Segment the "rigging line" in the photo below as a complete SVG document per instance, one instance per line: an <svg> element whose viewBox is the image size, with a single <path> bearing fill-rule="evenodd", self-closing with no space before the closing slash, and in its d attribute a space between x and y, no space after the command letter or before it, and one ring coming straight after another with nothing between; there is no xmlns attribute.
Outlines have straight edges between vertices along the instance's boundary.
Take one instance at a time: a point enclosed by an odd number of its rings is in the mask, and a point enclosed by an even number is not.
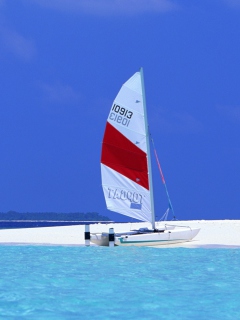
<svg viewBox="0 0 240 320"><path fill-rule="evenodd" d="M167 220L168 216L168 215L170 208L168 207L166 211L163 215L158 221L163 221Z"/></svg>
<svg viewBox="0 0 240 320"><path fill-rule="evenodd" d="M164 177L160 163L154 143L153 139L151 135L152 134L150 134L155 156L159 170L163 185L164 185L168 200L169 204L169 209L171 209L173 214L173 218L174 220L176 219L173 208L170 198L167 187Z"/></svg>

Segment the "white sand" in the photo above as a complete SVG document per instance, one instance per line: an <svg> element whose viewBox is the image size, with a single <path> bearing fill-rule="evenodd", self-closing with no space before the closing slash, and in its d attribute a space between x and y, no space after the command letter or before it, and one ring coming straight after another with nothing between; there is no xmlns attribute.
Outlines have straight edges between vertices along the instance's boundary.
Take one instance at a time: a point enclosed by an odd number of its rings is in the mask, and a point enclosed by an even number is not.
<svg viewBox="0 0 240 320"><path fill-rule="evenodd" d="M192 221L178 221L166 222L166 223L175 225L188 226L192 228L201 228L200 232L192 241L173 245L158 246L158 248L171 247L185 247L189 248L204 247L240 247L240 220L194 220ZM8 229L0 230L0 244L4 245L11 244L19 245L23 244L40 245L84 245L84 232L85 230L83 225L79 226L50 227L38 228L14 229ZM131 229L137 229L141 227L151 226L146 223L118 223L114 224L109 224L105 225L99 224L90 225L90 232L97 232L108 231L112 226L116 232L127 231Z"/></svg>

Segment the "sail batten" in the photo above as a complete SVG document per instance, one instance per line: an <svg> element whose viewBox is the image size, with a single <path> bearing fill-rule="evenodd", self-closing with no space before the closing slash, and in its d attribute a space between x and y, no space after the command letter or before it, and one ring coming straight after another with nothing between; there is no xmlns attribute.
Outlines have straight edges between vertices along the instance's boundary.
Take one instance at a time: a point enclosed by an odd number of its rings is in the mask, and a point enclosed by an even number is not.
<svg viewBox="0 0 240 320"><path fill-rule="evenodd" d="M151 204L147 151L147 130L145 122L145 115L143 103L144 98L143 94L141 74L137 72L126 82L122 86L113 103L108 117L102 145L101 166L102 184L105 198L108 209L140 220L152 222Z"/></svg>

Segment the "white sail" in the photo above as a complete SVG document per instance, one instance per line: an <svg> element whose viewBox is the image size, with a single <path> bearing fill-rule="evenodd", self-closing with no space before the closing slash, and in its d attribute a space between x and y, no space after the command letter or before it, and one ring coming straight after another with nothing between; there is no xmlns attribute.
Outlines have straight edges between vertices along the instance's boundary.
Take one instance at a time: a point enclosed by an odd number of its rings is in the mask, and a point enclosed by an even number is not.
<svg viewBox="0 0 240 320"><path fill-rule="evenodd" d="M147 142L146 134L147 130L144 117L143 94L141 73L137 72L123 85L114 101L109 114L103 140L101 162L101 166L102 184L107 207L108 209L139 220L152 222L149 174L147 155Z"/></svg>
<svg viewBox="0 0 240 320"><path fill-rule="evenodd" d="M197 235L200 229L194 229L187 227L176 228L171 225L165 225L160 227L155 225L151 164L148 125L145 96L144 87L143 70L141 68L140 72L135 73L122 87L114 101L109 114L104 135L102 147L101 165L102 185L105 198L108 209L133 218L151 223L152 229L142 228L138 230L131 230L114 235L116 240L110 232L108 237L105 232L99 233L91 234L91 241L97 245L138 246L142 246L170 244L189 241ZM165 182L158 159L157 160L160 171L167 194L170 208L172 208Z"/></svg>

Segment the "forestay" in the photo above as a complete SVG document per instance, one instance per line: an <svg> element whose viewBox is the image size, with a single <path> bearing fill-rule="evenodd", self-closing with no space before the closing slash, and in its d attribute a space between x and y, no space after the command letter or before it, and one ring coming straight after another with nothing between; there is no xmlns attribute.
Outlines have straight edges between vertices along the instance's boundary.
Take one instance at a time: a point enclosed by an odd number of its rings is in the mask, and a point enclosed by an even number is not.
<svg viewBox="0 0 240 320"><path fill-rule="evenodd" d="M108 209L139 220L152 222L149 183L147 156L146 126L144 117L143 96L141 73L137 72L123 85L113 103L108 117L102 145L101 167L102 183L106 204Z"/></svg>

